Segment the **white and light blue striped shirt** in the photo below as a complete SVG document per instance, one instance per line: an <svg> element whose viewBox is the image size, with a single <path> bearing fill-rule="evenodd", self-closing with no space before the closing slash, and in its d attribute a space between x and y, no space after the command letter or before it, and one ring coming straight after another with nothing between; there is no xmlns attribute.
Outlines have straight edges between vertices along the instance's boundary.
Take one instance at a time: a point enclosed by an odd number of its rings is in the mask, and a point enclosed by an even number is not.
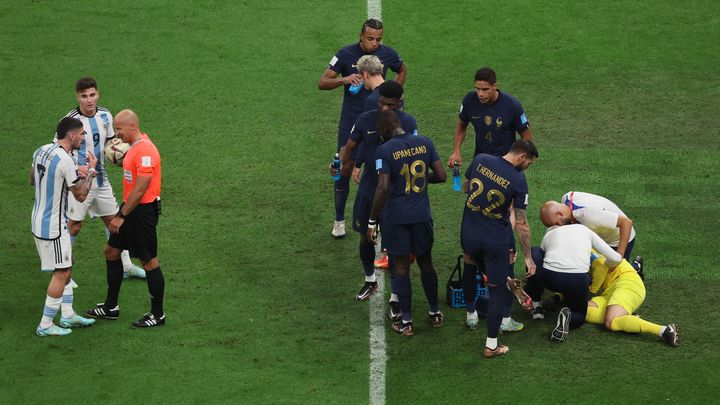
<svg viewBox="0 0 720 405"><path fill-rule="evenodd" d="M115 136L113 124L113 116L105 107L98 107L95 115L91 117L83 115L78 107L67 113L65 117L75 118L79 120L83 123L85 134L84 141L75 155L77 158L77 165L80 166L87 164L86 155L87 148L90 147L97 160L96 170L98 175L94 180L95 182L94 187L101 187L104 183L109 181L107 175L104 163L104 148L107 140ZM53 142L57 142L57 135L56 133Z"/></svg>
<svg viewBox="0 0 720 405"><path fill-rule="evenodd" d="M41 239L52 240L58 238L61 234L61 230L66 226L67 216L66 218L68 187L74 184L78 181L76 166L71 156L59 144L53 143L42 146L36 150L33 156L33 171L35 191L35 200L31 219L33 236Z"/></svg>

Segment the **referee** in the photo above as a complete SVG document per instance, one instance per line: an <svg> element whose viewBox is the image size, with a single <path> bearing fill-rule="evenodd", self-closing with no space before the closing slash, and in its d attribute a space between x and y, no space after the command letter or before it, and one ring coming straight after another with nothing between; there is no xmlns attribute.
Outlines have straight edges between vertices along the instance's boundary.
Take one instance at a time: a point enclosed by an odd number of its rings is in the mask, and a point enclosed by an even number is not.
<svg viewBox="0 0 720 405"><path fill-rule="evenodd" d="M138 320L132 323L132 327L143 328L165 325L165 317L163 307L164 279L157 256L157 241L156 228L161 210L160 205L161 177L161 160L158 150L147 135L141 132L137 114L130 110L123 110L116 115L114 123L116 136L131 146L123 159L123 203L115 217L110 221L109 228L111 234L105 249L108 288L105 302L86 312L89 316L114 320L119 318L118 296L123 279L123 268L120 255L123 250L128 250L131 257L139 258L147 274L147 282L151 305L151 311Z"/></svg>

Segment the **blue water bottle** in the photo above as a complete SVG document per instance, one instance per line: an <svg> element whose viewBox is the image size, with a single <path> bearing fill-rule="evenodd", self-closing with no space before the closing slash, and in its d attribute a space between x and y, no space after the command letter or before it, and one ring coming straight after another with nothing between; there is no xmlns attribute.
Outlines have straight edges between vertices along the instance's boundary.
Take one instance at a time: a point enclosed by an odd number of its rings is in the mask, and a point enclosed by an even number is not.
<svg viewBox="0 0 720 405"><path fill-rule="evenodd" d="M348 90L349 93L353 95L357 95L362 87L363 87L363 82L362 80L359 84L355 85L351 85Z"/></svg>
<svg viewBox="0 0 720 405"><path fill-rule="evenodd" d="M334 161L333 159L332 165L331 176L334 181L336 181L340 180L340 167L341 165L339 153L334 154Z"/></svg>
<svg viewBox="0 0 720 405"><path fill-rule="evenodd" d="M453 183L453 190L456 192L460 192L462 189L461 179L460 172L460 167L459 162L455 161L452 169Z"/></svg>
<svg viewBox="0 0 720 405"><path fill-rule="evenodd" d="M479 317L483 318L487 318L487 313L489 301L489 297L488 290L484 283L482 274L479 271L476 276L477 287L476 300L476 310Z"/></svg>

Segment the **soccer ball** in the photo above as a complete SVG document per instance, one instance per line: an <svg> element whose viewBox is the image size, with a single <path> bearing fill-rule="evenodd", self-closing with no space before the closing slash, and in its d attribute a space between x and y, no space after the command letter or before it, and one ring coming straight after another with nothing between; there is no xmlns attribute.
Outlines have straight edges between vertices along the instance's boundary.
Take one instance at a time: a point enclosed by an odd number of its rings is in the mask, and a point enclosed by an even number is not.
<svg viewBox="0 0 720 405"><path fill-rule="evenodd" d="M122 166L122 163L125 156L130 147L130 145L121 141L119 138L113 138L105 145L104 152L105 160L115 165Z"/></svg>

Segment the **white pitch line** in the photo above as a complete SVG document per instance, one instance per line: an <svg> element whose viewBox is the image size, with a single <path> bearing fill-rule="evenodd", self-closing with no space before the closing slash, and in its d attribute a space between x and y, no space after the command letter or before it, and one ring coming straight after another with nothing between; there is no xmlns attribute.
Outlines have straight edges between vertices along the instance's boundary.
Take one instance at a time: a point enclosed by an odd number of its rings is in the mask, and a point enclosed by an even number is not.
<svg viewBox="0 0 720 405"><path fill-rule="evenodd" d="M381 0L367 0L368 19L373 18L382 21L382 4Z"/></svg>
<svg viewBox="0 0 720 405"><path fill-rule="evenodd" d="M370 332L369 336L370 356L369 389L369 403L372 405L385 405L385 376L387 357L386 352L385 329L384 317L385 309L384 283L385 275L383 271L376 271L378 286L376 293L371 297L370 308Z"/></svg>
<svg viewBox="0 0 720 405"><path fill-rule="evenodd" d="M386 401L386 384L385 384L387 356L385 334L385 299L384 290L385 272L380 271L376 271L376 277L378 284L377 292L371 297L369 318L370 326L369 340L370 354L369 387L369 403L372 405L384 405ZM367 0L367 9L368 19L373 18L382 21L382 9L381 0ZM376 258L380 251L381 241L378 237L378 243L375 248Z"/></svg>

